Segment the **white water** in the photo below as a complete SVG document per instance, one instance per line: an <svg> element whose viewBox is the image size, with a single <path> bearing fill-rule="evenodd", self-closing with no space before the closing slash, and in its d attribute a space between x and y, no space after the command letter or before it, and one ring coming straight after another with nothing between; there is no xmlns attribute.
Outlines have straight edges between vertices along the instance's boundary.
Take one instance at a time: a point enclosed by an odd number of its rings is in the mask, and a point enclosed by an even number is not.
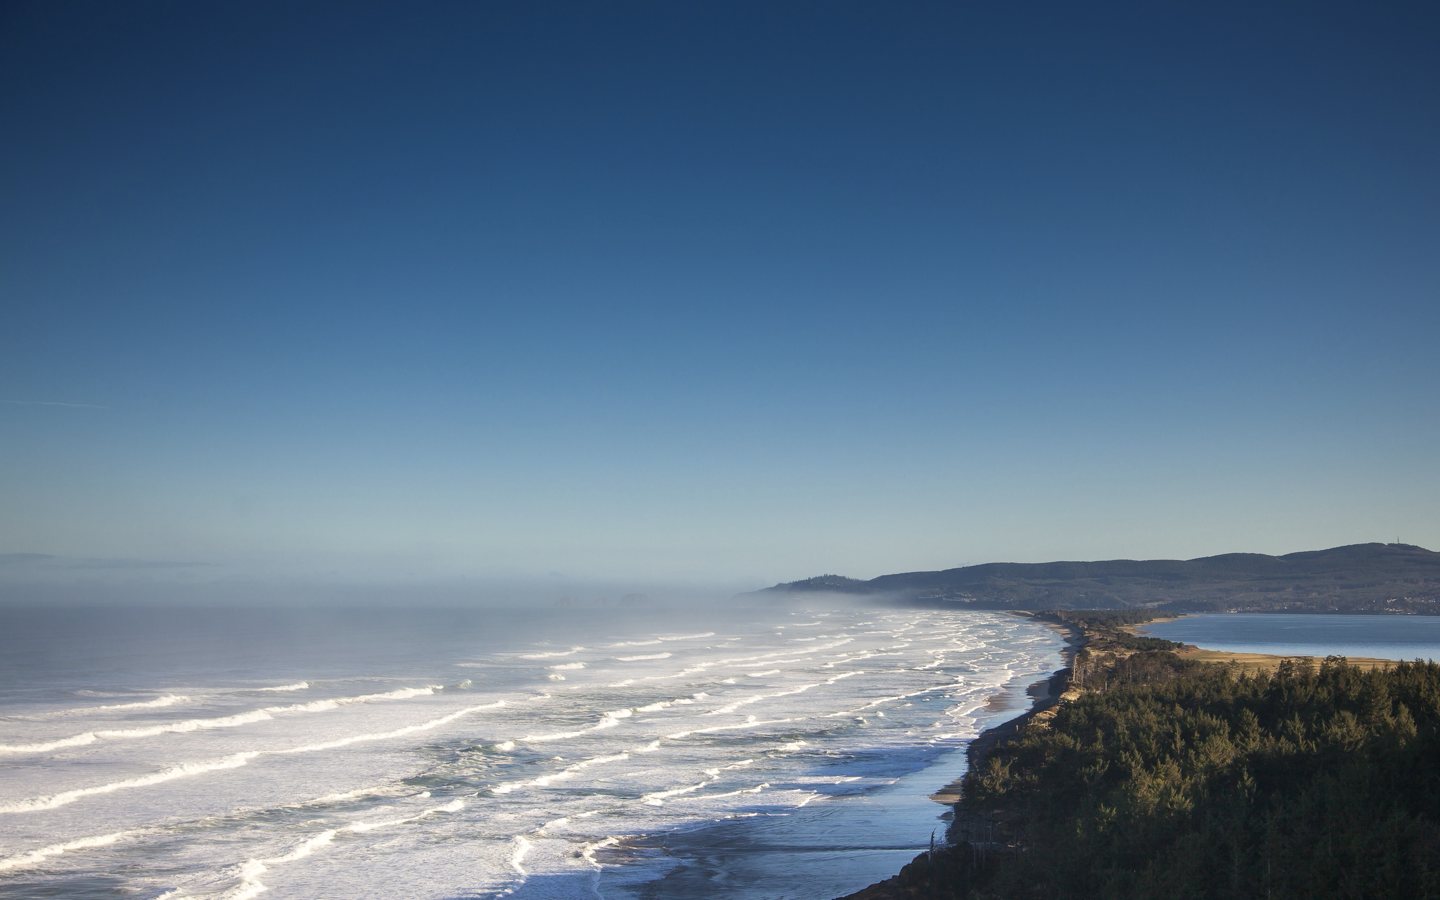
<svg viewBox="0 0 1440 900"><path fill-rule="evenodd" d="M1059 638L1043 627L1002 615L903 610L839 609L726 612L360 612L320 614L131 611L60 621L57 613L12 614L0 649L0 897L127 895L152 898L469 897L832 897L887 876L927 843L943 809L923 797L961 772L958 751L982 728L1018 711L985 711L985 702L1007 687L1012 694L1058 665ZM704 850L722 837L727 848L758 840L757 848L729 857ZM292 703L264 702L281 690Z"/></svg>

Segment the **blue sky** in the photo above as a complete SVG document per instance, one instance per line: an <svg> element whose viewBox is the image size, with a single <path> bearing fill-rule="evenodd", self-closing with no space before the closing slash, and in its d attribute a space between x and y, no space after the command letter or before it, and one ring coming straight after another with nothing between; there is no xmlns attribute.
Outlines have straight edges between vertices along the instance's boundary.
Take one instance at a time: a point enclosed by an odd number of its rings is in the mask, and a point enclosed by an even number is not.
<svg viewBox="0 0 1440 900"><path fill-rule="evenodd" d="M0 27L0 553L50 554L69 566L116 560L153 578L388 581L486 579L759 585L832 571L859 577L996 560L1187 557L1239 550L1278 553L1380 539L1440 547L1440 360L1440 15L1433 6L954 4L229 4L7 4Z"/></svg>

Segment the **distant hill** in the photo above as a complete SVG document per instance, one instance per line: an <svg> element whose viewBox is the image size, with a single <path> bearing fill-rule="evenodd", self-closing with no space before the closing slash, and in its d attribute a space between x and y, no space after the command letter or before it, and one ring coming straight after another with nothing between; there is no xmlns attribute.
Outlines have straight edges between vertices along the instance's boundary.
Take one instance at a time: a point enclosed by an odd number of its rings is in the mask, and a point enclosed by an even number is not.
<svg viewBox="0 0 1440 900"><path fill-rule="evenodd" d="M820 593L861 595L901 602L989 609L1077 609L1142 607L1178 611L1321 612L1381 612L1440 615L1440 554L1414 545L1370 543L1276 556L1237 553L1187 560L1115 560L1094 562L992 563L938 571L885 575L866 581L828 575L775 586L746 596L757 601L782 602Z"/></svg>

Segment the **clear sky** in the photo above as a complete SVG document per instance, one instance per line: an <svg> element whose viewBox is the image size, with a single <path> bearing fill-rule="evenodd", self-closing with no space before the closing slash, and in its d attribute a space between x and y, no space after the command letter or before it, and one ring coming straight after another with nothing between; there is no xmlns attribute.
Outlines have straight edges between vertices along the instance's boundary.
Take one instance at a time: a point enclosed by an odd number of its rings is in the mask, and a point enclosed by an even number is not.
<svg viewBox="0 0 1440 900"><path fill-rule="evenodd" d="M0 17L0 552L8 555L1 580L122 573L151 579L558 580L756 586L831 572L859 577L998 560L1190 557L1237 550L1276 553L1379 540L1440 546L1440 5L1428 4L356 3L5 3Z"/></svg>

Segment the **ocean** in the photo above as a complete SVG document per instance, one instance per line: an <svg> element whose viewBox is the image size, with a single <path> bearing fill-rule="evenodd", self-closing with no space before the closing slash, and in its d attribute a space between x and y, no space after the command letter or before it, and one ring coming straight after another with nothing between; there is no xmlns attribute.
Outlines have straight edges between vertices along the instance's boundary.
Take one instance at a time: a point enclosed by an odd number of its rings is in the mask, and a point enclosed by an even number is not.
<svg viewBox="0 0 1440 900"><path fill-rule="evenodd" d="M1001 614L858 608L676 610L177 609L3 610L0 651L0 897L274 898L833 898L889 876L944 831L943 808L925 797L962 773L967 740L1024 709L1024 688L1060 666L1061 637L1044 626Z"/></svg>

